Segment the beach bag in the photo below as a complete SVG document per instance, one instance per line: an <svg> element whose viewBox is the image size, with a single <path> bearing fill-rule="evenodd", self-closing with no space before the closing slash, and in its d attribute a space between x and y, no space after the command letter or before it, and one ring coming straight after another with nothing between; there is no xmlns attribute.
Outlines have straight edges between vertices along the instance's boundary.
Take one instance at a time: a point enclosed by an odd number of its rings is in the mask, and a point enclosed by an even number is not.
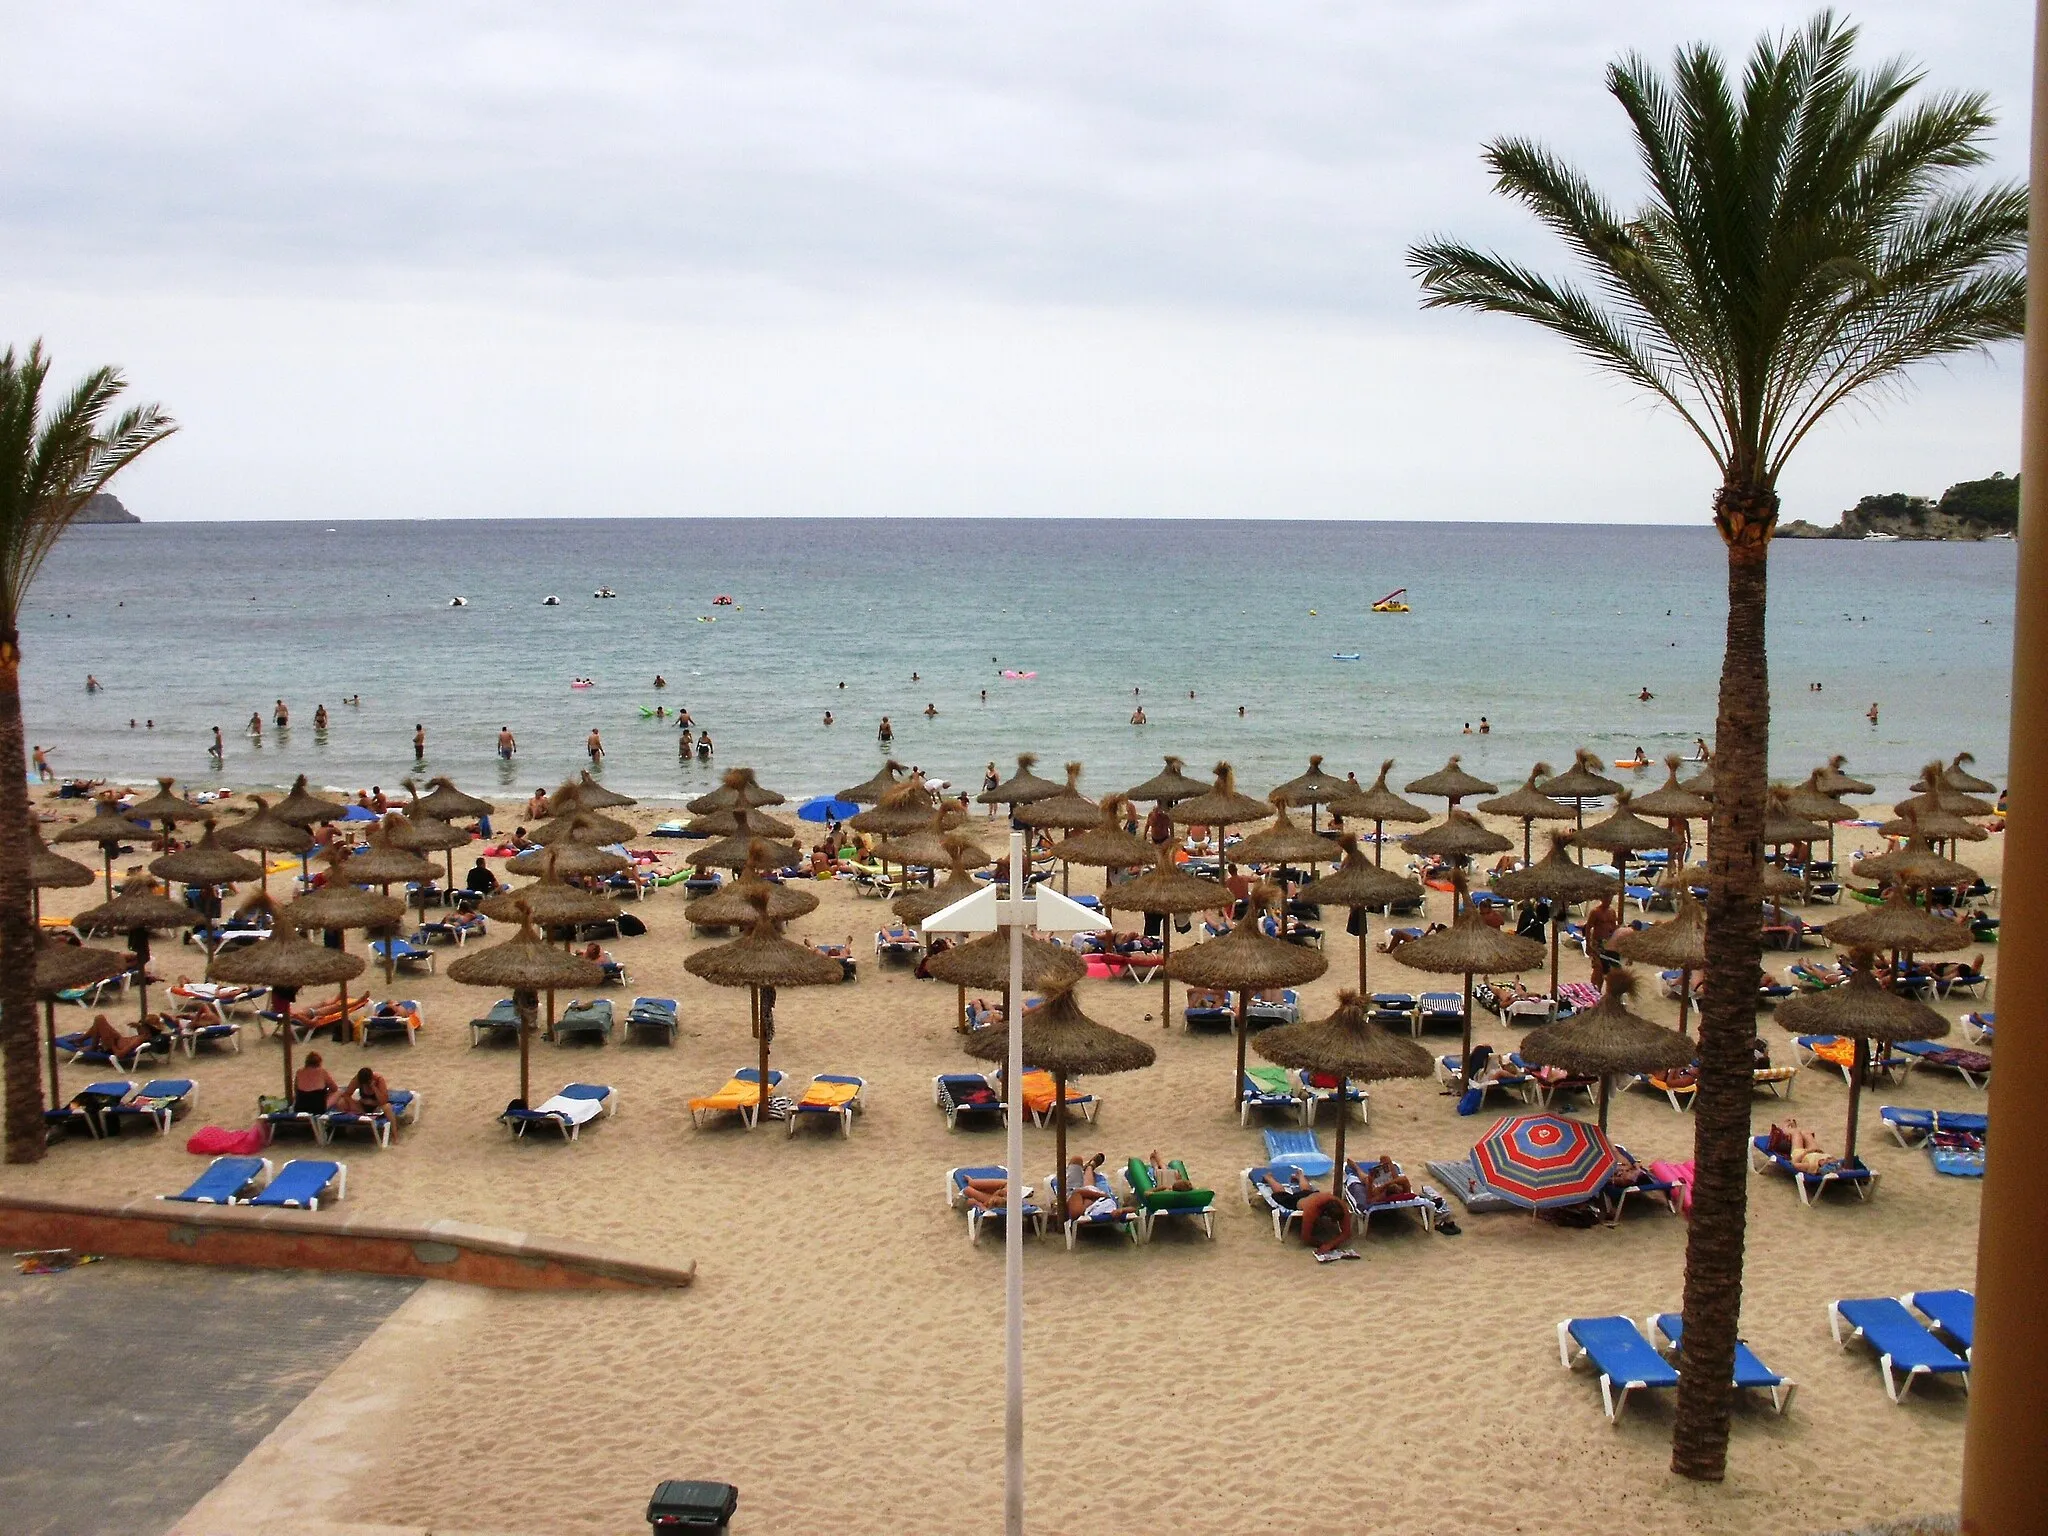
<svg viewBox="0 0 2048 1536"><path fill-rule="evenodd" d="M1477 1085L1466 1089L1459 1099L1456 1109L1461 1116L1471 1116L1478 1112L1484 1097L1484 1090Z"/></svg>
<svg viewBox="0 0 2048 1536"><path fill-rule="evenodd" d="M644 921L629 913L623 913L616 920L618 931L622 937L631 937L644 936L648 930Z"/></svg>
<svg viewBox="0 0 2048 1536"><path fill-rule="evenodd" d="M249 1155L262 1151L269 1143L271 1135L268 1125L259 1124L248 1129L238 1131L216 1126L200 1127L186 1141L187 1152L199 1155Z"/></svg>

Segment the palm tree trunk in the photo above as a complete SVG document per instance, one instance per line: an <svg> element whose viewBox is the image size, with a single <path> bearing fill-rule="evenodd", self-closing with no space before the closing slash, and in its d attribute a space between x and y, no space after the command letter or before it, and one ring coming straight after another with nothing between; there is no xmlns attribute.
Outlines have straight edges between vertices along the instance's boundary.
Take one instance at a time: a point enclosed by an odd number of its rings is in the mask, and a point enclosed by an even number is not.
<svg viewBox="0 0 2048 1536"><path fill-rule="evenodd" d="M1695 1106L1695 1178L1687 1245L1683 1305L1685 1327L1671 1466L1676 1473L1696 1480L1720 1481L1725 1474L1733 1369L1741 1300L1757 983L1761 954L1761 878L1769 729L1768 673L1765 630L1768 550L1778 505L1776 493L1733 473L1716 496L1716 518L1728 552L1728 613L1716 735L1714 810L1710 821L1706 984L1699 1015L1699 1072Z"/></svg>
<svg viewBox="0 0 2048 1536"><path fill-rule="evenodd" d="M5 1161L10 1164L40 1161L46 1149L35 1001L33 994L34 939L27 862L27 826L30 813L19 689L19 633L10 625L0 632L0 1071L4 1071Z"/></svg>

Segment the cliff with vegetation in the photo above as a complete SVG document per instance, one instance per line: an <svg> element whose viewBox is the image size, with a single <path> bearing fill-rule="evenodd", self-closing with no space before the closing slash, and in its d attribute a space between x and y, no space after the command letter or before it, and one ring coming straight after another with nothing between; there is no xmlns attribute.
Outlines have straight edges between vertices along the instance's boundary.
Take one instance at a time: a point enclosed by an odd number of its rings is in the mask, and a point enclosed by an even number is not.
<svg viewBox="0 0 2048 1536"><path fill-rule="evenodd" d="M1782 537L1857 540L1875 534L1892 536L1904 541L1958 540L1973 541L2017 532L2020 481L2001 472L1980 480L1960 482L1949 487L1938 500L1896 492L1862 498L1854 507L1843 512L1835 527L1822 527L1798 519L1781 525L1777 533Z"/></svg>
<svg viewBox="0 0 2048 1536"><path fill-rule="evenodd" d="M127 510L120 500L111 493L102 492L95 495L90 499L74 520L74 525L109 524L139 524L141 519Z"/></svg>

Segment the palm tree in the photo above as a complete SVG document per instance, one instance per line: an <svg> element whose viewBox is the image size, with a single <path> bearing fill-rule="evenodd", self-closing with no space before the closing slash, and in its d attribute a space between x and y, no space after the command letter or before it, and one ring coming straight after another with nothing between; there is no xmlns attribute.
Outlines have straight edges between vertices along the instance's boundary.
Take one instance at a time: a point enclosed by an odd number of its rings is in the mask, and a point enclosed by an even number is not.
<svg viewBox="0 0 2048 1536"><path fill-rule="evenodd" d="M34 941L27 861L28 798L19 681L21 655L18 622L24 598L44 560L87 501L143 452L175 431L175 424L151 404L107 418L127 383L113 368L96 369L45 414L42 392L49 365L38 341L20 358L10 346L0 357L0 1072L4 1072L7 1163L37 1161L45 1150L32 978Z"/></svg>
<svg viewBox="0 0 2048 1536"><path fill-rule="evenodd" d="M1605 83L1628 117L1649 191L1635 212L1619 212L1574 167L1527 139L1496 140L1483 153L1498 192L1522 203L1575 254L1583 282L1553 280L1514 260L1440 240L1410 250L1426 305L1515 315L1545 327L1673 411L1708 451L1720 476L1712 513L1727 550L1728 612L1717 724L1714 811L1710 822L1707 987L1702 1011L1693 1206L1686 1256L1683 1363L1671 1466L1685 1476L1716 1481L1724 1475L1731 1377L1740 1303L1757 966L1761 957L1761 835L1765 809L1769 706L1765 637L1767 558L1779 510L1778 479L1790 455L1831 410L1897 384L1909 366L2020 336L2024 309L2025 189L1962 185L1958 174L1982 163L1992 119L1983 95L1953 94L1909 100L1922 76L1897 60L1862 73L1851 66L1856 30L1822 11L1796 36L1760 38L1737 84L1717 52L1698 44L1678 50L1668 80L1635 55L1609 66Z"/></svg>

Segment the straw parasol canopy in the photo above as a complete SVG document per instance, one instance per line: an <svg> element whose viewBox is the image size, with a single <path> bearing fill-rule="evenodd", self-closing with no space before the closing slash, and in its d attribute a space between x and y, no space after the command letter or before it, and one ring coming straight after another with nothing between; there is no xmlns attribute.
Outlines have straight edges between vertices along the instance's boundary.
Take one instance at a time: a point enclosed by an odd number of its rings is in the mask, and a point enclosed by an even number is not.
<svg viewBox="0 0 2048 1536"><path fill-rule="evenodd" d="M1569 850L1575 834L1554 834L1545 858L1520 870L1491 877L1490 888L1513 901L1546 901L1552 904L1550 950L1551 995L1556 996L1559 982L1559 936L1569 906L1615 896L1622 888L1619 880L1587 868L1569 858Z"/></svg>
<svg viewBox="0 0 2048 1536"><path fill-rule="evenodd" d="M1470 812L1454 809L1448 813L1445 821L1403 838L1403 844L1410 852L1428 856L1459 859L1480 855L1510 851L1513 845L1511 839L1485 828Z"/></svg>
<svg viewBox="0 0 2048 1536"><path fill-rule="evenodd" d="M95 882L88 867L50 851L42 839L39 827L32 820L28 824L29 858L28 862L29 884L34 890L86 887Z"/></svg>
<svg viewBox="0 0 2048 1536"><path fill-rule="evenodd" d="M1036 829L1080 830L1103 825L1102 807L1079 792L1079 783L1083 765L1075 760L1066 764L1066 783L1059 794L1022 803L1016 807L1013 818L1018 824Z"/></svg>
<svg viewBox="0 0 2048 1536"><path fill-rule="evenodd" d="M1071 1076L1096 1076L1143 1069L1154 1064L1157 1055L1151 1044L1087 1018L1074 999L1071 986L1050 989L1039 1006L1023 1014L1021 1052L1025 1068L1051 1072L1055 1082L1056 1170L1054 1178L1057 1199L1064 1216L1066 1195L1066 1084ZM1007 1023L970 1034L963 1043L967 1053L979 1060L1008 1061L1009 1037Z"/></svg>
<svg viewBox="0 0 2048 1536"><path fill-rule="evenodd" d="M873 777L859 785L837 791L833 798L863 805L877 805L884 795L901 784L906 769L902 763L891 759Z"/></svg>
<svg viewBox="0 0 2048 1536"><path fill-rule="evenodd" d="M289 825L302 828L335 820L349 808L345 804L320 797L309 791L307 775L301 774L296 778L291 793L270 812L273 817Z"/></svg>
<svg viewBox="0 0 2048 1536"><path fill-rule="evenodd" d="M1018 806L1051 799L1065 792L1065 787L1044 778L1032 771L1038 759L1035 753L1018 754L1016 772L992 790L986 790L976 797L977 803Z"/></svg>
<svg viewBox="0 0 2048 1536"><path fill-rule="evenodd" d="M1127 796L1110 795L1101 802L1101 820L1099 824L1073 833L1053 846L1051 856L1065 863L1075 863L1108 869L1140 867L1152 864L1157 850L1145 839L1123 830L1120 823Z"/></svg>
<svg viewBox="0 0 2048 1536"><path fill-rule="evenodd" d="M1277 788L1268 797L1275 818L1272 825L1245 837L1234 850L1235 859L1247 863L1272 864L1302 863L1311 865L1337 862L1344 852L1336 840L1297 825L1288 814L1287 801Z"/></svg>
<svg viewBox="0 0 2048 1536"><path fill-rule="evenodd" d="M176 779L169 777L158 777L159 790L156 795L130 806L125 813L130 819L160 823L167 829L181 823L212 823L216 814L210 807L198 805L171 792Z"/></svg>
<svg viewBox="0 0 2048 1536"><path fill-rule="evenodd" d="M1699 773L1681 782L1679 787L1686 792L1711 800L1714 795L1714 773L1710 759Z"/></svg>
<svg viewBox="0 0 2048 1536"><path fill-rule="evenodd" d="M1631 799L1631 808L1638 816L1653 817L1675 822L1709 817L1713 810L1711 799L1680 786L1678 770L1682 760L1676 753L1665 756L1667 779L1661 787Z"/></svg>
<svg viewBox="0 0 2048 1536"><path fill-rule="evenodd" d="M920 924L956 902L978 893L983 886L970 872L976 865L977 854L963 850L961 854L951 859L948 877L934 886L911 889L898 894L891 901L891 912L905 923ZM980 855L981 861L986 863L986 855Z"/></svg>
<svg viewBox="0 0 2048 1536"><path fill-rule="evenodd" d="M289 1018L298 990L305 986L344 985L365 970L364 959L306 940L286 921L278 921L276 908L261 892L240 907L238 915L269 913L274 920L268 937L215 955L207 971L212 980L269 988L278 1007ZM293 1032L289 1024L278 1033L283 1046L283 1082L285 1096L291 1096L293 1083Z"/></svg>
<svg viewBox="0 0 2048 1536"><path fill-rule="evenodd" d="M751 898L757 894L765 894L767 901L766 911L769 918L779 924L807 915L819 906L819 898L807 891L756 878L747 878L685 904L684 915L687 921L701 928L720 928L737 926L751 921L756 911Z"/></svg>
<svg viewBox="0 0 2048 1536"><path fill-rule="evenodd" d="M1185 774L1183 758L1168 755L1164 759L1165 767L1161 772L1126 792L1127 798L1133 801L1152 801L1161 805L1168 805L1204 793L1210 786Z"/></svg>
<svg viewBox="0 0 2048 1536"><path fill-rule="evenodd" d="M1839 797L1849 795L1870 795L1875 793L1875 785L1852 777L1844 772L1847 760L1846 756L1838 754L1830 757L1827 763L1815 771L1811 781L1821 792Z"/></svg>
<svg viewBox="0 0 2048 1536"><path fill-rule="evenodd" d="M544 878L509 892L501 892L478 905L486 917L507 921L519 921L523 907L537 926L545 929L608 921L619 916L621 909L615 902L599 893L568 884L559 879Z"/></svg>
<svg viewBox="0 0 2048 1536"><path fill-rule="evenodd" d="M1814 781L1818 775L1817 771L1806 780L1785 788L1780 803L1784 811L1792 816L1805 818L1823 826L1857 819L1858 812L1838 798L1819 790Z"/></svg>
<svg viewBox="0 0 2048 1536"><path fill-rule="evenodd" d="M754 810L786 802L786 796L760 785L753 768L737 767L723 774L721 787L689 802L686 808L697 814L741 809Z"/></svg>
<svg viewBox="0 0 2048 1536"><path fill-rule="evenodd" d="M1948 790L1966 794L1989 795L1997 793L1997 785L1972 773L1966 765L1975 763L1974 754L1963 752L1957 754L1943 771L1941 782Z"/></svg>
<svg viewBox="0 0 2048 1536"><path fill-rule="evenodd" d="M385 825L388 836L394 847L422 854L436 850L445 852L447 887L452 890L455 885L452 854L455 848L466 846L473 836L470 832L410 809L406 815L388 818Z"/></svg>
<svg viewBox="0 0 2048 1536"><path fill-rule="evenodd" d="M1784 1000L1776 1011L1779 1025L1797 1034L1825 1034L1849 1038L1854 1044L1844 1158L1854 1158L1861 1090L1867 1071L1869 1041L1939 1040L1949 1033L1950 1023L1931 1007L1879 986L1875 955L1860 951L1851 956L1851 975L1844 985Z"/></svg>
<svg viewBox="0 0 2048 1536"><path fill-rule="evenodd" d="M1996 806L1976 796L1955 791L1944 786L1932 790L1905 797L1896 803L1894 810L1900 813L1911 811L1924 814L1938 811L1960 817L1984 817L1996 814Z"/></svg>
<svg viewBox="0 0 2048 1536"><path fill-rule="evenodd" d="M1380 864L1384 825L1388 822L1401 823L1427 823L1431 814L1422 807L1406 800L1388 788L1387 780L1395 759L1383 760L1374 783L1355 794L1343 796L1329 805L1333 814L1347 818L1372 821L1375 825L1374 864Z"/></svg>
<svg viewBox="0 0 2048 1536"><path fill-rule="evenodd" d="M399 840L405 827L404 819L393 813L373 831L367 851L353 854L347 859L346 878L355 883L387 885L392 883L431 880L437 871L430 861L402 845Z"/></svg>
<svg viewBox="0 0 2048 1536"><path fill-rule="evenodd" d="M1264 935L1260 921L1277 892L1264 883L1254 888L1243 915L1225 935L1166 957L1160 970L1171 979L1195 986L1235 992L1236 1070L1229 1099L1236 1104L1244 1069L1247 1038L1247 1010L1251 992L1265 988L1298 986L1322 976L1329 966L1326 958L1319 952Z"/></svg>
<svg viewBox="0 0 2048 1536"><path fill-rule="evenodd" d="M739 830L740 824L735 810L718 810L695 815L684 829L689 836L716 838L730 836ZM797 835L797 828L792 824L757 808L749 812L748 827L755 835L789 839Z"/></svg>
<svg viewBox="0 0 2048 1536"><path fill-rule="evenodd" d="M1940 809L1909 809L1905 813L1881 825L1878 830L1886 837L1920 837L1938 842L1959 840L1984 841L1989 835L1985 829L1948 810Z"/></svg>
<svg viewBox="0 0 2048 1536"><path fill-rule="evenodd" d="M1881 906L1866 909L1824 926L1823 933L1829 943L1848 950L1890 950L1900 954L1941 953L1965 950L1973 942L1968 923L1943 919L1911 903L1904 889L1894 887Z"/></svg>
<svg viewBox="0 0 2048 1536"><path fill-rule="evenodd" d="M918 865L936 869L948 863L955 849L977 860L967 867L979 867L990 863L990 856L967 835L947 832L950 812L932 812L925 825L914 831L889 838L875 848L876 857L903 865Z"/></svg>
<svg viewBox="0 0 2048 1536"><path fill-rule="evenodd" d="M1305 886L1299 893L1299 900L1316 905L1338 905L1354 911L1358 945L1358 990L1361 995L1368 993L1367 976L1370 941L1368 910L1423 898L1423 887L1411 878L1384 869L1367 860L1352 832L1341 833L1336 841L1341 854L1341 867Z"/></svg>
<svg viewBox="0 0 2048 1536"><path fill-rule="evenodd" d="M1456 881L1458 911L1452 926L1402 943L1393 950L1393 958L1412 969L1437 974L1461 974L1464 980L1463 1036L1461 1074L1468 1072L1463 1063L1470 1057L1472 1016L1472 979L1474 975L1516 973L1542 967L1546 957L1544 945L1490 925L1476 909L1464 900L1463 880Z"/></svg>
<svg viewBox="0 0 2048 1536"><path fill-rule="evenodd" d="M687 956L685 966L692 974L717 986L749 988L754 1032L760 1046L756 1125L760 1123L768 1098L770 1049L773 1033L773 990L785 987L836 984L844 977L839 960L780 936L769 912L766 892L756 890L747 898L755 913L749 932L734 940Z"/></svg>
<svg viewBox="0 0 2048 1536"><path fill-rule="evenodd" d="M218 845L233 851L253 851L302 855L314 846L314 838L305 828L285 821L276 816L262 797L255 797L255 810L238 821L219 826L216 835Z"/></svg>
<svg viewBox="0 0 2048 1536"><path fill-rule="evenodd" d="M1202 794L1167 807L1168 818L1174 823L1186 826L1212 826L1217 828L1216 847L1220 867L1224 846L1223 828L1263 820L1273 814L1273 807L1236 791L1234 770L1227 761L1216 764L1214 785Z"/></svg>
<svg viewBox="0 0 2048 1536"><path fill-rule="evenodd" d="M530 840L544 847L567 841L579 842L595 846L623 843L635 835L635 829L628 823L590 810L573 810L553 817L534 826L529 832Z"/></svg>
<svg viewBox="0 0 2048 1536"><path fill-rule="evenodd" d="M578 802L584 810L600 810L638 804L634 798L609 790L597 781L587 769L581 772L577 785Z"/></svg>
<svg viewBox="0 0 2048 1536"><path fill-rule="evenodd" d="M125 843L147 841L149 831L125 818L111 800L99 800L94 803L93 816L60 829L49 840L54 843L93 842L102 848L106 889L110 900L113 895L111 865L114 849Z"/></svg>
<svg viewBox="0 0 2048 1536"><path fill-rule="evenodd" d="M1451 807L1455 808L1459 799L1481 794L1494 794L1499 786L1480 779L1461 768L1461 754L1452 754L1443 769L1405 785L1407 793L1446 798Z"/></svg>
<svg viewBox="0 0 2048 1536"><path fill-rule="evenodd" d="M72 922L79 932L89 935L110 933L127 935L129 948L136 953L139 997L138 1017L147 1017L150 949L149 933L192 927L201 917L190 905L169 898L152 878L142 877L127 882L113 900L78 914Z"/></svg>
<svg viewBox="0 0 2048 1536"><path fill-rule="evenodd" d="M874 808L849 818L848 824L859 831L890 836L915 832L931 824L936 817L941 827L949 827L965 820L965 813L952 806L934 805L932 793L921 776L914 775L890 790Z"/></svg>
<svg viewBox="0 0 2048 1536"><path fill-rule="evenodd" d="M1005 991L1009 982L1009 931L1001 929L931 956L925 964L930 976L956 986L995 991ZM1077 984L1085 975L1085 964L1073 951L1026 934L1023 947L1023 986L1027 991L1040 991Z"/></svg>
<svg viewBox="0 0 2048 1536"><path fill-rule="evenodd" d="M1619 793L1625 786L1597 772L1598 757L1588 749L1580 748L1575 752L1573 767L1538 785L1541 792L1555 799L1580 801L1590 798L1602 798Z"/></svg>
<svg viewBox="0 0 2048 1536"><path fill-rule="evenodd" d="M342 870L327 885L303 895L282 908L279 917L285 922L304 931L384 928L395 924L404 916L405 906L400 898L377 893L348 882L355 878L353 871Z"/></svg>
<svg viewBox="0 0 2048 1536"><path fill-rule="evenodd" d="M603 966L545 942L538 933L529 914L522 914L520 930L514 938L466 952L448 966L446 974L456 983L511 991L520 1021L520 1100L530 1102L530 1039L537 1011L539 993L545 990L592 988L603 983Z"/></svg>
<svg viewBox="0 0 2048 1536"><path fill-rule="evenodd" d="M628 860L591 844L579 842L564 842L548 848L537 848L511 859L505 866L507 873L525 877L545 876L551 868L559 878L606 875L623 871L631 867Z"/></svg>
<svg viewBox="0 0 2048 1536"><path fill-rule="evenodd" d="M1675 1070L1692 1065L1697 1055L1694 1043L1680 1032L1659 1026L1629 1011L1625 1003L1637 985L1634 975L1619 967L1608 974L1598 1005L1567 1020L1537 1027L1524 1037L1519 1053L1529 1062L1599 1079L1598 1124L1606 1131L1612 1075Z"/></svg>
<svg viewBox="0 0 2048 1536"><path fill-rule="evenodd" d="M1155 866L1116 887L1115 900L1121 909L1163 916L1183 915L1205 910L1227 910L1233 900L1230 890L1218 882L1193 875L1175 866L1170 850L1160 847L1148 856ZM1161 1029L1170 1027L1171 1011L1170 1002L1171 980L1161 965ZM1166 922L1163 927L1164 949L1163 960L1172 958L1174 925Z"/></svg>
<svg viewBox="0 0 2048 1536"><path fill-rule="evenodd" d="M1263 1032L1251 1045L1260 1055L1280 1066L1337 1077L1339 1105L1348 1097L1349 1082L1429 1077L1434 1067L1429 1053L1414 1041L1402 1039L1373 1022L1360 992L1341 990L1336 1009L1324 1019L1279 1026ZM1334 1158L1333 1193L1341 1191L1346 1167L1345 1140L1347 1113L1339 1113Z"/></svg>
<svg viewBox="0 0 2048 1536"><path fill-rule="evenodd" d="M1480 803L1478 809L1481 813L1521 820L1524 832L1523 862L1530 863L1533 825L1536 820L1574 820L1576 814L1572 808L1540 792L1536 787L1537 780L1550 777L1552 770L1547 763L1537 761L1524 784L1504 795Z"/></svg>
<svg viewBox="0 0 2048 1536"><path fill-rule="evenodd" d="M1349 795L1352 787L1349 781L1324 772L1322 766L1324 759L1321 754L1312 754L1309 759L1307 771L1281 784L1268 794L1268 799L1290 807L1308 806L1311 810L1311 830L1316 827L1319 806Z"/></svg>
<svg viewBox="0 0 2048 1536"><path fill-rule="evenodd" d="M149 869L164 880L199 886L219 886L262 880L264 867L220 846L210 825L196 845L152 859Z"/></svg>
<svg viewBox="0 0 2048 1536"><path fill-rule="evenodd" d="M117 976L130 967L126 957L114 951L75 944L38 943L35 952L32 989L38 998L54 999L57 994Z"/></svg>
<svg viewBox="0 0 2048 1536"><path fill-rule="evenodd" d="M1689 1008L1691 974L1706 969L1706 921L1704 907L1688 893L1679 897L1673 918L1644 928L1621 931L1614 937L1609 946L1625 959L1681 972L1678 1033L1683 1036Z"/></svg>
<svg viewBox="0 0 2048 1536"><path fill-rule="evenodd" d="M733 811L739 827L731 836L691 852L687 857L690 864L697 869L717 868L745 871L757 850L766 867L779 868L795 864L801 857L801 851L793 844L777 842L764 837L752 826L754 812ZM616 867L625 867L621 860Z"/></svg>
<svg viewBox="0 0 2048 1536"><path fill-rule="evenodd" d="M1617 855L1617 867L1625 868L1626 854L1656 848L1673 849L1677 839L1672 829L1649 822L1634 813L1629 793L1623 789L1617 795L1617 808L1607 818L1583 828L1575 834L1574 841L1582 846L1600 849Z"/></svg>
<svg viewBox="0 0 2048 1536"><path fill-rule="evenodd" d="M492 803L461 792L446 776L437 776L427 781L430 791L425 797L416 799L405 808L408 816L415 819L428 818L448 823L458 820L493 814Z"/></svg>
<svg viewBox="0 0 2048 1536"><path fill-rule="evenodd" d="M1926 889L1940 886L1961 887L1975 880L1977 872L1969 866L1940 855L1926 839L1915 839L1907 847L1893 852L1865 859L1853 866L1851 874L1882 886L1897 885L1912 889Z"/></svg>

